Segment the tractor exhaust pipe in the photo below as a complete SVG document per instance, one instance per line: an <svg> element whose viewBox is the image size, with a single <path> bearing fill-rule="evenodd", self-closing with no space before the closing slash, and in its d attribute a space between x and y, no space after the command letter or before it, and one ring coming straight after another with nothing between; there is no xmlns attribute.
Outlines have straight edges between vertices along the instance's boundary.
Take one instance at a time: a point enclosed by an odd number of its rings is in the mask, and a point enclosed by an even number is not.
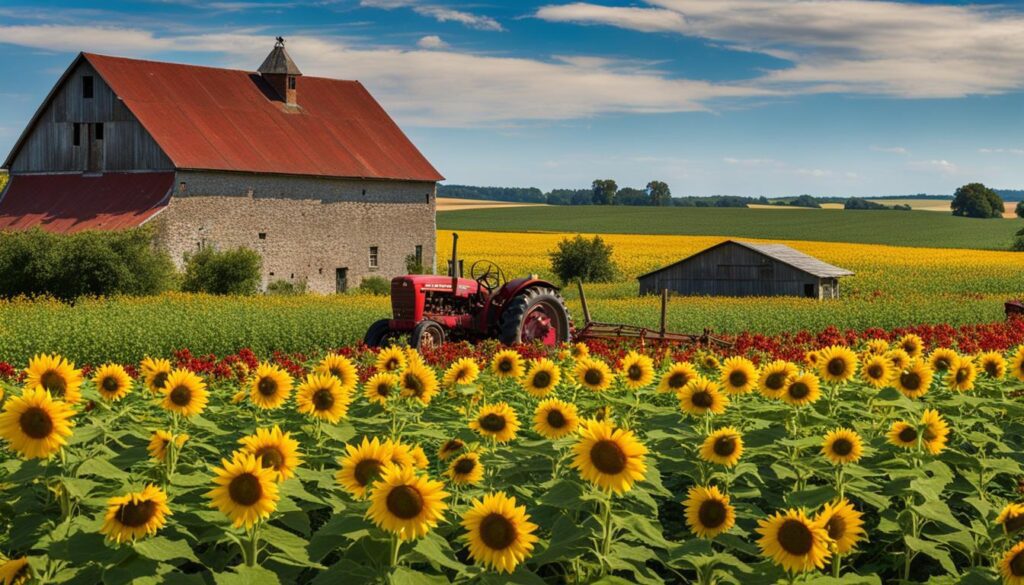
<svg viewBox="0 0 1024 585"><path fill-rule="evenodd" d="M457 290L459 274L458 273L458 256L457 252L458 234L453 232L452 258L450 268L450 272L452 279L452 292L453 296L457 296L458 292Z"/></svg>

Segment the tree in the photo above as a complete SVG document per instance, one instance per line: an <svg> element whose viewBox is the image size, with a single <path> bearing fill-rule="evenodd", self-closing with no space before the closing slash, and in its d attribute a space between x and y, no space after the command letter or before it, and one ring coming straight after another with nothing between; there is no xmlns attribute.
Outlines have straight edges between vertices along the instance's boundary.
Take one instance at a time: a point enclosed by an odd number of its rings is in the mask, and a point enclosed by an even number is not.
<svg viewBox="0 0 1024 585"><path fill-rule="evenodd" d="M617 184L613 179L601 180L593 180L592 187L592 200L595 205L611 205L614 203L615 195L618 190Z"/></svg>
<svg viewBox="0 0 1024 585"><path fill-rule="evenodd" d="M1024 200L1017 202L1015 210L1016 216L1019 218L1024 218Z"/></svg>
<svg viewBox="0 0 1024 585"><path fill-rule="evenodd" d="M811 195L804 194L797 197L788 204L795 207L818 208L821 207L817 200Z"/></svg>
<svg viewBox="0 0 1024 585"><path fill-rule="evenodd" d="M653 180L647 184L646 189L650 197L650 205L657 206L669 205L671 202L671 192L669 186L665 182Z"/></svg>
<svg viewBox="0 0 1024 585"><path fill-rule="evenodd" d="M578 279L587 282L609 282L615 279L617 270L612 258L613 249L611 245L605 243L600 236L595 236L592 240L588 240L577 234L573 239L564 239L559 242L556 250L550 253L552 271L561 279L563 283L568 283Z"/></svg>
<svg viewBox="0 0 1024 585"><path fill-rule="evenodd" d="M971 183L958 188L955 193L951 206L954 216L981 218L990 218L1001 217L1005 210L1003 202L997 193L980 183Z"/></svg>
<svg viewBox="0 0 1024 585"><path fill-rule="evenodd" d="M646 191L629 187L625 187L617 191L614 200L614 205L640 206L647 206L650 202L649 196Z"/></svg>
<svg viewBox="0 0 1024 585"><path fill-rule="evenodd" d="M200 292L223 295L244 295L255 294L260 286L262 259L258 253L250 249L242 247L223 251L218 251L211 247L207 247L186 257L185 275L182 284L182 290L189 292Z"/></svg>
<svg viewBox="0 0 1024 585"><path fill-rule="evenodd" d="M1011 250L1024 252L1024 227L1016 232L1016 236L1014 241L1011 247Z"/></svg>

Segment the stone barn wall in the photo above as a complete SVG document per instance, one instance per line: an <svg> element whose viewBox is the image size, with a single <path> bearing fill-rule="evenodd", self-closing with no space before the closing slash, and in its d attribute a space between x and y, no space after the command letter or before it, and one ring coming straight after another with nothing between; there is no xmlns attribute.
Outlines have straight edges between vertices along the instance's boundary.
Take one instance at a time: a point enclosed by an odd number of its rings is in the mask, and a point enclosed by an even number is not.
<svg viewBox="0 0 1024 585"><path fill-rule="evenodd" d="M222 249L244 246L258 251L263 258L263 285L281 279L296 283L305 282L310 292L331 293L336 292L336 269L346 268L348 289L356 288L366 276L380 276L388 279L406 272L406 257L422 246L423 263L429 272L435 265L435 183L427 182L334 179L219 172L179 171L169 205L151 221L157 226L157 242L181 268L184 255L210 245ZM370 267L370 247L378 247L378 267Z"/></svg>

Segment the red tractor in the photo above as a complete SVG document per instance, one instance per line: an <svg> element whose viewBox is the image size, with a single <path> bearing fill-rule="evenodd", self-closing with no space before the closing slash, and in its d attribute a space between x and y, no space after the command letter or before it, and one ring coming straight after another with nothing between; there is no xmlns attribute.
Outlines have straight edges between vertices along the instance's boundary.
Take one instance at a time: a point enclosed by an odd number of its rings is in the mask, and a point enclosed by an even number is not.
<svg viewBox="0 0 1024 585"><path fill-rule="evenodd" d="M559 287L534 275L507 281L503 272L495 263L485 260L476 261L470 268L470 278L462 278L457 253L458 234L453 234L453 250L449 276L427 275L410 275L395 277L391 282L392 318L376 321L366 332L363 342L372 347L380 347L405 339L414 348L435 347L449 340L476 340L494 338L506 344L539 342L551 346L568 341L571 333L571 320Z"/></svg>

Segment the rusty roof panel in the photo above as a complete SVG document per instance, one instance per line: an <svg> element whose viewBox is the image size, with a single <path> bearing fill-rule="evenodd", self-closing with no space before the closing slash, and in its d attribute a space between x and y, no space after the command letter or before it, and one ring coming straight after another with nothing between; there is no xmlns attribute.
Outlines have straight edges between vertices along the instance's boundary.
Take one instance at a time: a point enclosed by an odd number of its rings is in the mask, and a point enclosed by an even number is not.
<svg viewBox="0 0 1024 585"><path fill-rule="evenodd" d="M95 176L76 174L30 175L13 175L0 203L0 230L21 230L38 226L47 231L58 233L71 233L89 229L114 230L139 226L166 206L174 181L174 172L158 173L107 173Z"/></svg>
<svg viewBox="0 0 1024 585"><path fill-rule="evenodd" d="M298 111L285 107L259 75L249 72L84 54L86 58L143 125L178 168L435 182L443 179L360 83L305 76L298 80Z"/></svg>

